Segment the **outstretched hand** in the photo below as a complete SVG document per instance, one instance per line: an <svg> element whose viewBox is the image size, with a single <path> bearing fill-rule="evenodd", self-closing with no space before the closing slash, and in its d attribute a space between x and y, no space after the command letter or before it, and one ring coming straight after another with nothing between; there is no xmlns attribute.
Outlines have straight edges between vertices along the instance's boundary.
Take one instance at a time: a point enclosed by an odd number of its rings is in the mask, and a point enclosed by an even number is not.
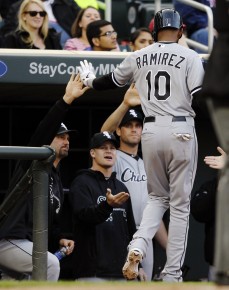
<svg viewBox="0 0 229 290"><path fill-rule="evenodd" d="M63 98L64 100L67 104L71 104L74 100L78 98L86 92L89 88L90 87L83 87L83 83L81 79L79 74L75 75L76 74L72 74L70 79L66 87L65 94Z"/></svg>
<svg viewBox="0 0 229 290"><path fill-rule="evenodd" d="M121 192L115 195L112 195L111 190L112 189L107 188L106 199L107 197L107 202L110 206L114 207L118 207L128 200L129 196L129 194L125 192Z"/></svg>
<svg viewBox="0 0 229 290"><path fill-rule="evenodd" d="M217 147L218 152L222 155L218 156L207 156L204 158L204 162L208 165L209 165L209 167L216 169L222 169L224 166L226 162L226 159L227 155L225 151L220 147Z"/></svg>
<svg viewBox="0 0 229 290"><path fill-rule="evenodd" d="M126 92L124 96L124 101L123 99L124 104L128 106L129 107L133 107L137 106L141 104L140 100L140 96L139 96L138 92L134 83L132 83L128 90Z"/></svg>
<svg viewBox="0 0 229 290"><path fill-rule="evenodd" d="M78 67L79 73L80 73L80 77L86 87L87 86L92 87L92 81L96 78L93 67L91 62L89 62L86 60L82 61L80 61L80 67Z"/></svg>

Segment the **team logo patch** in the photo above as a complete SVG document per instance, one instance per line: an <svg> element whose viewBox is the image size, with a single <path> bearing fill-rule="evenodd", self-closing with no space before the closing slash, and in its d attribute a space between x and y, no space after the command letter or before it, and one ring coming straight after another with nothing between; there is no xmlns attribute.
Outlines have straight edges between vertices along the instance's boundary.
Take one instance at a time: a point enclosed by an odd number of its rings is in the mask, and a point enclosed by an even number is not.
<svg viewBox="0 0 229 290"><path fill-rule="evenodd" d="M97 204L99 204L103 201L106 201L106 197L104 196L99 196L97 199Z"/></svg>
<svg viewBox="0 0 229 290"><path fill-rule="evenodd" d="M105 136L109 139L113 138L112 137L109 133L110 132L104 131L103 134Z"/></svg>
<svg viewBox="0 0 229 290"><path fill-rule="evenodd" d="M7 68L7 66L4 62L0 61L0 77L1 77L6 74L6 73L8 69Z"/></svg>
<svg viewBox="0 0 229 290"><path fill-rule="evenodd" d="M129 110L129 112L131 113L129 114L136 118L138 117L138 116L135 110L133 109Z"/></svg>

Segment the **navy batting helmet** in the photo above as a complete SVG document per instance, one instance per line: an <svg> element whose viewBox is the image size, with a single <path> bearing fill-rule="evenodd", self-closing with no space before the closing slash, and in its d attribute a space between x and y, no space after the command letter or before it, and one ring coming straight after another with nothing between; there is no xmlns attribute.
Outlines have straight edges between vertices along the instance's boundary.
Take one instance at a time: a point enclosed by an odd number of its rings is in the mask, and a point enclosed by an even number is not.
<svg viewBox="0 0 229 290"><path fill-rule="evenodd" d="M154 38L154 41L157 41L158 32L163 29L165 28L169 28L180 29L183 25L182 20L180 15L176 10L172 9L162 9L155 14L154 21L154 30L153 34Z"/></svg>

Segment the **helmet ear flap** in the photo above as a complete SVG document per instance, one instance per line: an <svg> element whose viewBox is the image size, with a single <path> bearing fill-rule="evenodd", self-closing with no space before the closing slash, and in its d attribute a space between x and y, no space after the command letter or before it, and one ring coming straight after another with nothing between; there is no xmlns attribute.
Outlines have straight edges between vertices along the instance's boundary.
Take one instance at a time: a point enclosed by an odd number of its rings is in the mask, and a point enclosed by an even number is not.
<svg viewBox="0 0 229 290"><path fill-rule="evenodd" d="M157 42L157 33L155 32L153 32L153 38L154 42Z"/></svg>

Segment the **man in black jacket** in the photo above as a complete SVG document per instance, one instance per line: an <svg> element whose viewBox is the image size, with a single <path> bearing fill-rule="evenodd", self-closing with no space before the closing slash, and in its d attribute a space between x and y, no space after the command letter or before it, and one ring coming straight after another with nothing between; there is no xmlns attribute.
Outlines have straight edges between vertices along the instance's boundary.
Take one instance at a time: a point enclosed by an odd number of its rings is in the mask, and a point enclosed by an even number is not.
<svg viewBox="0 0 229 290"><path fill-rule="evenodd" d="M217 191L219 179L220 178L216 177L202 184L199 189L195 193L191 200L191 212L194 218L199 222L205 224L204 254L205 260L209 265L209 271L208 280L215 280L214 253L215 246L216 226L216 213L217 195ZM217 147L218 152L222 155L216 156L206 156L203 161L211 168L222 170L225 165L227 155L221 147Z"/></svg>
<svg viewBox="0 0 229 290"><path fill-rule="evenodd" d="M56 158L53 164L52 170L49 176L49 211L48 230L49 234L48 247L47 279L55 281L58 280L60 268L58 259L53 253L58 250L59 246L63 246L68 247L67 255L71 253L74 247L74 241L63 238L59 228L59 219L62 207L64 195L59 172L59 162L68 155L69 145L69 131L62 122L72 102L83 94L88 88L81 89L83 85L78 76L74 78L73 74L67 85L64 97L55 104L40 123L33 135L28 145L30 147L37 147L49 144L56 152ZM28 197L23 205L18 211L8 229L0 232L0 269L5 269L31 275L33 266L32 261L32 250L33 246L32 233L32 193L29 192ZM9 193L13 189L26 172L30 166L32 161L23 160L18 162L12 179L9 188Z"/></svg>
<svg viewBox="0 0 229 290"><path fill-rule="evenodd" d="M116 154L117 142L115 136L111 133L106 131L96 134L91 138L90 153L92 161L92 168L79 171L71 185L70 190L70 195L74 218L74 235L77 246L74 257L75 264L74 274L76 279L94 281L123 279L122 271L122 267L127 255L127 247L136 229L130 200L128 191L125 185L116 178L116 174L112 169L116 159Z"/></svg>
<svg viewBox="0 0 229 290"><path fill-rule="evenodd" d="M215 220L216 200L218 181L217 177L213 179L208 181L201 185L201 186L195 193L191 201L191 212L193 216L197 221L205 224L205 231L204 250L204 254L205 260L209 265L209 280L213 280L211 273L213 272L214 258L215 231Z"/></svg>

